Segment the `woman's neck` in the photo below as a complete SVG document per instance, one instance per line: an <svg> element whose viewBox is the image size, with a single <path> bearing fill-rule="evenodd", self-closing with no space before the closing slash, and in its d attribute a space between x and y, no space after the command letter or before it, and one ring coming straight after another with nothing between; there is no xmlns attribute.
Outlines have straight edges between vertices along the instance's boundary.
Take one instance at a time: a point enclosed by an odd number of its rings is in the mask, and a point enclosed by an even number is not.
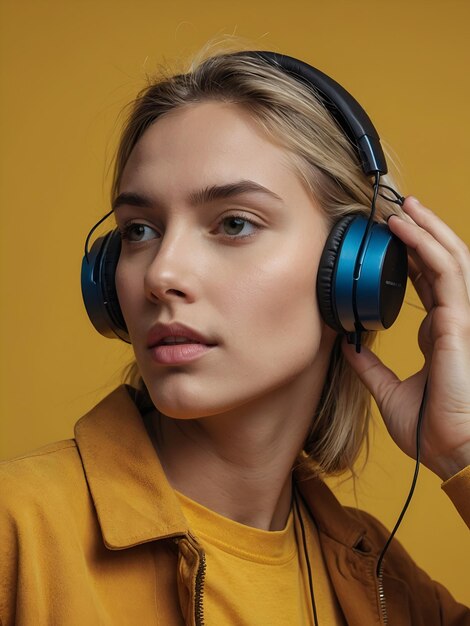
<svg viewBox="0 0 470 626"><path fill-rule="evenodd" d="M180 492L218 513L243 524L266 530L280 530L285 527L291 506L292 494L292 468L307 436L313 413L312 407L317 406L323 381L319 381L313 386L310 379L310 389L296 390L295 394L279 389L266 398L218 415L194 419L175 419L156 414L154 419L155 445L165 472L171 485Z"/></svg>

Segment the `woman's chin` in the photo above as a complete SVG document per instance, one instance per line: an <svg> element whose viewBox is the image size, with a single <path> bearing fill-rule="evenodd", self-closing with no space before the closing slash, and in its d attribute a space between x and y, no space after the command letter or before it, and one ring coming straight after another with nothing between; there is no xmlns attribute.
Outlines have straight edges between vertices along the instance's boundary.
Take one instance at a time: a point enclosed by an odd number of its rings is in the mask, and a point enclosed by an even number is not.
<svg viewBox="0 0 470 626"><path fill-rule="evenodd" d="M210 394L206 394L184 391L170 393L162 391L161 386L157 385L154 388L147 386L150 397L157 410L162 414L170 418L185 420L195 419L224 412L228 408L217 402L208 402L207 398Z"/></svg>

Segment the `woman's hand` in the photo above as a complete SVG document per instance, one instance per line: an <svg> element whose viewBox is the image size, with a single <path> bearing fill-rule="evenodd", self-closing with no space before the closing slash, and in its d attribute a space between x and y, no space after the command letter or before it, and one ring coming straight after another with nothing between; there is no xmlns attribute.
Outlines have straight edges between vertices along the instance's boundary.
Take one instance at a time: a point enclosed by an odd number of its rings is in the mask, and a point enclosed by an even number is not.
<svg viewBox="0 0 470 626"><path fill-rule="evenodd" d="M418 342L425 359L423 368L402 382L371 352L365 347L359 355L344 341L343 350L347 359L375 399L390 434L399 447L410 456L415 457L416 424L425 382L428 377L427 393L421 439L421 462L445 480L470 463L470 254L468 248L446 224L412 197L407 197L403 207L411 222L392 215L388 223L390 230L408 246L410 277L427 313L419 329Z"/></svg>

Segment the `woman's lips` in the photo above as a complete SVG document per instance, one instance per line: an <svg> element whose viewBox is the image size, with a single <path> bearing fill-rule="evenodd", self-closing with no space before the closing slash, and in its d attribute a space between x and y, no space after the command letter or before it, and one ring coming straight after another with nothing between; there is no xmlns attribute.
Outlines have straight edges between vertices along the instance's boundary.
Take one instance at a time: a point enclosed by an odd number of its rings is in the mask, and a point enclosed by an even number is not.
<svg viewBox="0 0 470 626"><path fill-rule="evenodd" d="M152 348L163 343L168 344L175 343L178 341L183 341L186 343L199 343L209 345L213 345L214 342L197 331L184 324L178 322L174 322L169 324L165 324L157 322L150 330L147 336L147 347Z"/></svg>
<svg viewBox="0 0 470 626"><path fill-rule="evenodd" d="M194 360L211 350L214 346L201 343L174 343L170 344L159 344L149 349L153 360L159 364L164 365L177 365L186 363Z"/></svg>
<svg viewBox="0 0 470 626"><path fill-rule="evenodd" d="M186 325L179 322L175 322L168 324L156 323L147 335L147 346L150 352L152 358L156 363L164 365L177 365L186 363L194 360L200 357L212 349L216 345L211 338L206 337L198 331Z"/></svg>

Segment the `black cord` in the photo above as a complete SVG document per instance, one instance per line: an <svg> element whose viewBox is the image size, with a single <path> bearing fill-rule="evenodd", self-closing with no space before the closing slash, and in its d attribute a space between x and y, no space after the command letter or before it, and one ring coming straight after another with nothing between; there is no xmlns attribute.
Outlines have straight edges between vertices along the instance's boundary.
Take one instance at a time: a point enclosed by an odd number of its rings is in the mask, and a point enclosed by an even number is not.
<svg viewBox="0 0 470 626"><path fill-rule="evenodd" d="M374 220L376 209L376 203L380 185L380 172L375 172L373 191L373 195L371 205L371 212L369 218L368 228L371 227Z"/></svg>
<svg viewBox="0 0 470 626"><path fill-rule="evenodd" d="M427 389L427 378L426 380L423 391L419 412L416 428L416 462L415 469L409 493L405 503L396 523L380 555L377 563L376 574L377 578L380 578L382 571L382 562L386 552L400 525L410 503L415 490L416 485L419 472L420 462L420 453L421 433Z"/></svg>
<svg viewBox="0 0 470 626"><path fill-rule="evenodd" d="M380 181L380 172L375 172L375 180L373 190L373 195L371 203L371 210L365 230L361 242L355 263L354 274L354 279L356 282L359 276L365 252L366 247L369 240L369 234L374 222L376 207L376 201L377 199Z"/></svg>
<svg viewBox="0 0 470 626"><path fill-rule="evenodd" d="M397 191L388 185L379 183L377 187L386 189L392 193L395 197L396 198L391 198L382 194L378 194L382 197L388 201L392 203L398 204L399 206L403 206L405 199L406 198L400 195Z"/></svg>
<svg viewBox="0 0 470 626"><path fill-rule="evenodd" d="M378 559L376 570L376 576L380 579L382 572L382 563L389 546L393 539L399 527L408 508L414 493L418 478L420 463L421 439L421 434L428 382L426 378L421 401L416 428L416 460L415 469L409 493L405 503L396 523ZM294 504L301 529L303 547L307 568L310 594L314 621L314 626L319 626L314 594L313 580L310 562L308 554L305 531L303 520L298 502L299 495L296 487L294 487Z"/></svg>
<svg viewBox="0 0 470 626"><path fill-rule="evenodd" d="M359 248L354 267L352 291L352 299L353 303L357 302L357 292L358 282L361 272L367 246L369 242L370 232L373 226L376 209L376 202L378 195L380 184L380 172L376 171L374 175L373 194L371 202L371 209L370 213ZM361 342L362 332L365 330L358 320L358 314L356 310L354 311L355 323L355 331L346 333L348 343L354 344L356 348L356 352L360 354L361 348Z"/></svg>
<svg viewBox="0 0 470 626"><path fill-rule="evenodd" d="M316 607L314 594L312 573L309 559L308 554L305 531L303 520L298 502L298 494L297 489L298 488L294 487L294 503L296 510L297 515L301 528L302 540L304 552L307 568L311 601L314 621L314 626L319 626Z"/></svg>
<svg viewBox="0 0 470 626"><path fill-rule="evenodd" d="M92 235L99 225L104 221L113 213L114 209L111 209L108 213L101 218L91 229L88 234L86 239L84 249L84 253L87 263L89 263L88 254L88 247L89 241Z"/></svg>

